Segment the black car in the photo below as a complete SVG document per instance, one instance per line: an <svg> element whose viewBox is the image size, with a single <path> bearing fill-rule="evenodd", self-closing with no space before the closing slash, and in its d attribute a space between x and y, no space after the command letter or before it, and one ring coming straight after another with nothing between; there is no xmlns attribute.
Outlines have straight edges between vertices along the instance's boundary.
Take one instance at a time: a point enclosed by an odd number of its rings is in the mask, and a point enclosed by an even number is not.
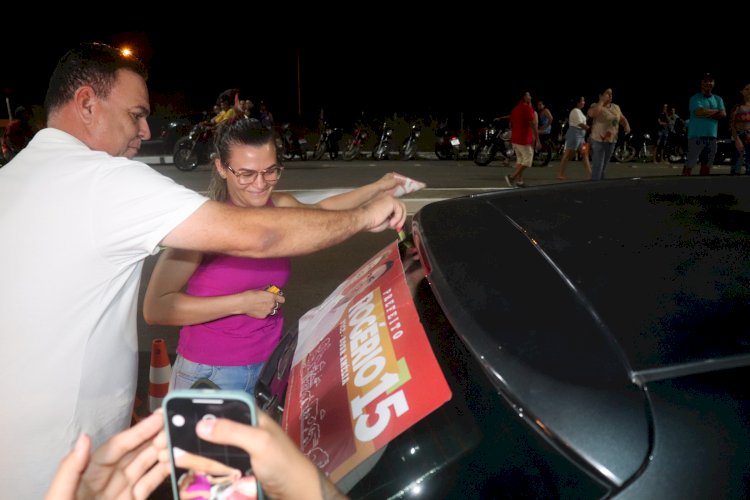
<svg viewBox="0 0 750 500"><path fill-rule="evenodd" d="M460 197L425 205L412 219L413 236L426 276L414 286L413 298L433 350L452 391L451 399L407 430L338 483L353 498L747 498L750 494L750 231L750 178L719 176L653 177L559 184ZM281 351L294 343L279 348L271 364L281 376L259 386L258 401L278 416L288 358Z"/></svg>

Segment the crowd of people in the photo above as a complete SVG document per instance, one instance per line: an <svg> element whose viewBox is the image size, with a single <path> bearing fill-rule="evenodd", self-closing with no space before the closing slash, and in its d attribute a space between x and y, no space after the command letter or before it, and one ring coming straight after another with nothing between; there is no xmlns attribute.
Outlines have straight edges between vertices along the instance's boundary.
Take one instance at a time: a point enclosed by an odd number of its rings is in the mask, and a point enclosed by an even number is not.
<svg viewBox="0 0 750 500"><path fill-rule="evenodd" d="M707 73L701 78L699 91L689 98L689 117L685 120L677 114L676 107L665 103L657 114L655 126L654 162L667 164L671 152L678 143L686 153L682 175L691 175L695 167L699 166L699 175L709 175L716 159L720 123L725 119L734 146L730 174L750 172L750 154L746 146L750 145L750 84L740 90L741 97L731 111L727 111L723 98L713 93L715 78ZM566 169L569 161L577 155L582 161L590 180L603 180L606 176L606 170L621 135L631 133L630 123L621 109L613 100L613 88L603 88L600 93L598 100L589 106L585 113L586 102L584 97L578 97L568 115L562 156L559 165L558 180L567 180ZM544 144L551 133L552 113L542 100L537 101L536 111L532 108L530 95L527 91L511 114L499 118L509 118L512 134L512 141L517 160L514 172L505 178L509 187L524 187L523 170L532 164L534 155L549 147Z"/></svg>

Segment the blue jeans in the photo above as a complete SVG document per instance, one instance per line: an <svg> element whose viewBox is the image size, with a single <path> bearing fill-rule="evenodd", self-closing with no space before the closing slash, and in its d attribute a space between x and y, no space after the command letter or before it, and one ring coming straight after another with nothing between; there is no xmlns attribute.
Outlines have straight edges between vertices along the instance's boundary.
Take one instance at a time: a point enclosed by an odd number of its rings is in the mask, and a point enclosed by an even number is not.
<svg viewBox="0 0 750 500"><path fill-rule="evenodd" d="M670 132L669 129L660 129L657 133L657 138L656 145L658 146L665 147L668 141Z"/></svg>
<svg viewBox="0 0 750 500"><path fill-rule="evenodd" d="M216 366L191 362L178 354L173 365L169 389L183 389L190 388L198 379L207 378L223 389L227 389L244 391L254 396L254 388L261 371L265 363L260 363L237 366Z"/></svg>
<svg viewBox="0 0 750 500"><path fill-rule="evenodd" d="M614 143L591 140L591 161L592 171L591 180L603 180L606 167L607 167L614 151L616 144Z"/></svg>
<svg viewBox="0 0 750 500"><path fill-rule="evenodd" d="M741 169L744 163L745 169L745 174L750 174L750 139L747 134L741 134L739 136L744 144L744 148L743 152L736 151L736 144L734 151L732 165L729 174L736 175L741 173Z"/></svg>

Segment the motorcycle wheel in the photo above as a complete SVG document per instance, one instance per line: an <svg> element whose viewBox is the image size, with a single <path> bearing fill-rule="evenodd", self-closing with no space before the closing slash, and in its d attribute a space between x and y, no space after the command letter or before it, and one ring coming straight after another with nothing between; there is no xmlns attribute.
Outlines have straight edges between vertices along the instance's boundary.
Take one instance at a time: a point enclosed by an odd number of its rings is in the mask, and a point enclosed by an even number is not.
<svg viewBox="0 0 750 500"><path fill-rule="evenodd" d="M400 157L401 160L412 160L416 158L417 146L415 142L411 141L407 141L401 148Z"/></svg>
<svg viewBox="0 0 750 500"><path fill-rule="evenodd" d="M485 166L489 164L494 158L495 154L494 149L491 145L480 145L477 149L474 158L474 163L479 166Z"/></svg>
<svg viewBox="0 0 750 500"><path fill-rule="evenodd" d="M623 163L632 160L635 155L635 149L631 146L618 146L614 151L614 157L616 161Z"/></svg>
<svg viewBox="0 0 750 500"><path fill-rule="evenodd" d="M667 154L667 158L670 163L684 163L686 160L686 152L684 146L678 145L671 148L671 151Z"/></svg>
<svg viewBox="0 0 750 500"><path fill-rule="evenodd" d="M282 151L282 152L281 156L283 161L289 161L293 159L295 155L294 151L290 148L285 147Z"/></svg>
<svg viewBox="0 0 750 500"><path fill-rule="evenodd" d="M443 160L453 159L452 158L452 154L448 152L438 144L435 148L435 153L438 159Z"/></svg>
<svg viewBox="0 0 750 500"><path fill-rule="evenodd" d="M353 143L350 143L347 147L342 154L342 159L346 161L351 161L358 157L360 152L360 146Z"/></svg>
<svg viewBox="0 0 750 500"><path fill-rule="evenodd" d="M382 144L378 144L373 150L372 153L372 158L378 160L388 159L388 155L390 150L390 146L387 142Z"/></svg>
<svg viewBox="0 0 750 500"><path fill-rule="evenodd" d="M322 159L327 150L327 148L325 142L321 142L319 143L318 143L315 150L313 154L313 160L314 160L318 161Z"/></svg>
<svg viewBox="0 0 750 500"><path fill-rule="evenodd" d="M194 147L191 139L187 137L184 137L179 139L175 145L173 153L173 161L176 167L177 168L182 171L193 171L198 165L198 155Z"/></svg>
<svg viewBox="0 0 750 500"><path fill-rule="evenodd" d="M538 166L548 166L550 162L551 158L551 151L547 150L541 150L534 153L533 161L533 165Z"/></svg>

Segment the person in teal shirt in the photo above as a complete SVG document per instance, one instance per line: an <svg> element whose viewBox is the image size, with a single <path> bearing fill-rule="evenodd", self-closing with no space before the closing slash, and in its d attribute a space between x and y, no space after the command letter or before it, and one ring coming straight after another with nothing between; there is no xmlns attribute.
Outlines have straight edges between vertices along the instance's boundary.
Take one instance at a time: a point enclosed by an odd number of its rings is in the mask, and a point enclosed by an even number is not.
<svg viewBox="0 0 750 500"><path fill-rule="evenodd" d="M717 146L718 120L727 117L723 98L712 93L715 83L714 77L706 72L701 81L701 92L695 94L690 98L689 105L690 118L688 124L688 150L687 159L681 175L691 175L693 167L697 165L700 159L700 175L708 175L713 164Z"/></svg>

